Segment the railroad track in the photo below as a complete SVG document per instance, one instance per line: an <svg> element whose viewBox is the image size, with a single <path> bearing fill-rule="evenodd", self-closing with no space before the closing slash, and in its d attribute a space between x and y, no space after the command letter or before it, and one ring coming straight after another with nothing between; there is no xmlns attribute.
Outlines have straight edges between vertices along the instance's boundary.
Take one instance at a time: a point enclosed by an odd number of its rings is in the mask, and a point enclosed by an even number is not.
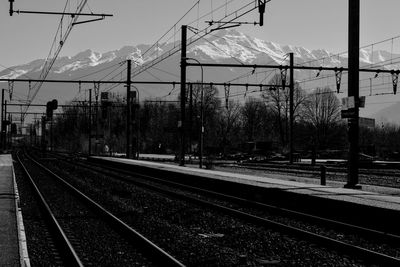
<svg viewBox="0 0 400 267"><path fill-rule="evenodd" d="M111 176L117 179L121 179L142 187L208 208L219 211L263 227L272 228L282 232L302 238L312 242L317 243L329 248L356 256L368 263L384 264L386 266L400 266L400 254L398 248L400 244L400 237L397 235L358 226L312 215L252 201L202 189L141 174L122 171L122 170L86 162L83 164L74 161L73 164L94 171ZM271 212L286 217L300 219L307 224L320 225L311 231L305 227L293 226L279 219L270 219L264 216L260 210ZM383 251L375 251L359 244L354 244L354 242L349 242L346 238L353 235L362 236L362 240L372 241L378 247L385 247L388 243L391 248L395 248L391 255L387 254ZM334 233L327 234L320 234L321 225ZM254 212L249 212L249 210L257 210ZM200 194L207 197L199 197ZM356 243L362 243L359 239ZM340 236L340 238L333 238L336 236ZM184 192L191 192L190 194Z"/></svg>
<svg viewBox="0 0 400 267"><path fill-rule="evenodd" d="M230 164L229 166L242 167L253 169L261 170L278 171L289 173L296 173L303 172L309 174L319 174L321 166L299 165L298 164L292 165L287 164L267 163L239 163L235 164ZM400 171L395 169L391 170L385 169L371 169L359 168L359 174L364 175L369 175L391 177L400 177ZM324 165L327 169L327 171L331 173L342 174L344 175L347 174L347 169L344 167L340 167L333 165L326 164ZM228 166L223 164L219 166Z"/></svg>
<svg viewBox="0 0 400 267"><path fill-rule="evenodd" d="M184 265L132 228L123 222L87 196L75 188L64 179L33 159L28 157L23 160L17 155L18 162L22 167L34 188L39 200L45 211L47 220L58 249L66 266L102 265L113 266L131 265L152 266L184 266ZM40 179L35 178L40 173Z"/></svg>

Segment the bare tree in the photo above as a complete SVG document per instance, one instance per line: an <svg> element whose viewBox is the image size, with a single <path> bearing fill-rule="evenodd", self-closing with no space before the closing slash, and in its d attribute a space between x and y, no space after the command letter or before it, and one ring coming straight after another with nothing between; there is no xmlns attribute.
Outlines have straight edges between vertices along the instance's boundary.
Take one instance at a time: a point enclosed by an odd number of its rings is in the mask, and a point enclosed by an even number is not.
<svg viewBox="0 0 400 267"><path fill-rule="evenodd" d="M266 100L268 105L271 109L274 115L275 119L275 125L279 133L281 143L284 147L286 145L288 140L289 126L289 102L290 96L289 87L286 83L284 91L282 88L282 80L281 75L276 75L270 80L269 84L275 85L275 87L266 88L263 90L262 97ZM294 119L296 120L300 118L300 113L301 107L305 100L307 96L298 83L294 83Z"/></svg>
<svg viewBox="0 0 400 267"><path fill-rule="evenodd" d="M217 126L216 130L218 134L219 143L222 150L225 155L227 154L229 149L236 143L240 143L240 135L239 135L241 124L241 108L240 103L236 101L230 100L226 108L221 108L219 113Z"/></svg>
<svg viewBox="0 0 400 267"><path fill-rule="evenodd" d="M330 137L334 135L334 129L340 121L340 104L338 99L333 91L328 87L323 88L318 88L310 94L308 95L307 99L304 104L304 111L302 115L303 120L311 125L314 130L315 134L315 141L318 145L322 147L326 147L329 143Z"/></svg>
<svg viewBox="0 0 400 267"><path fill-rule="evenodd" d="M262 128L263 122L263 117L266 113L266 107L263 101L255 98L249 98L245 103L243 107L242 106L243 129L246 141L254 141L264 133Z"/></svg>
<svg viewBox="0 0 400 267"><path fill-rule="evenodd" d="M193 102L192 119L193 125L192 133L195 140L199 138L199 132L201 128L200 122L201 108L201 92L203 89L203 115L204 137L204 146L207 153L207 148L214 148L218 146L218 138L216 129L218 125L217 123L218 119L219 111L221 105L221 101L218 97L218 91L216 87L211 85L194 85L192 89L192 98ZM190 98L189 94L187 98Z"/></svg>

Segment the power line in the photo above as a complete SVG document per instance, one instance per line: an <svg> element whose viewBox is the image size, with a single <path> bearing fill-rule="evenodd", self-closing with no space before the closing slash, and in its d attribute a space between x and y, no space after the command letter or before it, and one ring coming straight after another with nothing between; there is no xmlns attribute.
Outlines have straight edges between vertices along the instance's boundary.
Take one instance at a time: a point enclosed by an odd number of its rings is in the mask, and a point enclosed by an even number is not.
<svg viewBox="0 0 400 267"><path fill-rule="evenodd" d="M120 61L122 62L119 62L110 66L108 66L99 70L97 70L88 74L86 74L82 76L75 78L73 79L80 79L88 77L92 75L94 75L100 73L104 71L115 67L118 66L118 68L117 69L121 67L124 63L125 65L125 61ZM115 71L114 69L111 73L114 71ZM107 77L106 75L105 77Z"/></svg>
<svg viewBox="0 0 400 267"><path fill-rule="evenodd" d="M28 100L30 104L36 96L40 89L43 83L50 71L64 44L68 37L72 29L73 25L78 19L81 12L87 1L88 0L82 0L78 6L76 10L77 15L72 18L64 34L62 34L62 27L64 14L62 17L51 48L49 54L46 59L40 75L40 81L34 84L32 88L34 94ZM52 57L52 50L55 44L59 31L61 36L58 47ZM29 108L29 104L24 111L25 113ZM67 6L65 5L64 12Z"/></svg>
<svg viewBox="0 0 400 267"><path fill-rule="evenodd" d="M243 65L245 64L240 60L219 47L210 41L206 39L208 38L204 38L205 41L211 44L211 45L227 55L239 63Z"/></svg>
<svg viewBox="0 0 400 267"><path fill-rule="evenodd" d="M300 63L303 64L307 64L323 60L336 57L340 57L340 55L344 55L348 53L347 49L346 51L341 52L333 54L329 56L308 61ZM400 35L397 36L382 40L383 41L378 41L374 43L366 44L368 45L361 46L359 50L373 46L375 46L382 43L398 39L400 38Z"/></svg>
<svg viewBox="0 0 400 267"><path fill-rule="evenodd" d="M181 50L182 49L178 46L171 49L155 59L142 65L133 73L132 77L134 77L138 75L144 71L145 70L161 62L175 54ZM231 13L221 19L224 19L233 15L235 16L234 18L230 20L230 22L243 16L247 14L257 8L258 7L251 8L250 10L244 11L242 12L244 13L238 13L250 5L252 5L253 2L250 3L245 5L234 12ZM210 33L206 31L212 26L207 26L206 28L202 30L198 30L198 33L193 36L189 38L188 37L187 46L188 46L209 34ZM226 24L221 24L217 29L222 27L227 24L225 23ZM197 37L195 36L200 35Z"/></svg>

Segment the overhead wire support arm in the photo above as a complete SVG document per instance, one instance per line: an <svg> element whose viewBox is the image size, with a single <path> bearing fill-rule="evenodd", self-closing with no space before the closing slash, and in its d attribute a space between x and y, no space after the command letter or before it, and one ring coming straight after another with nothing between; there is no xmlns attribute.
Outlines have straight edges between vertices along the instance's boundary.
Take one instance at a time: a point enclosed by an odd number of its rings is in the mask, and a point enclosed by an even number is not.
<svg viewBox="0 0 400 267"><path fill-rule="evenodd" d="M252 24L256 25L260 23L254 22L244 22L228 21L215 21L211 20L213 21L204 21L207 23L211 26L215 24L235 24L239 25L246 24ZM221 29L223 28L218 28Z"/></svg>
<svg viewBox="0 0 400 267"><path fill-rule="evenodd" d="M210 30L210 32L212 32L218 30L226 29L231 28L238 27L242 24L232 24L234 25L230 25L216 28Z"/></svg>
<svg viewBox="0 0 400 267"><path fill-rule="evenodd" d="M133 73L133 77L137 76L141 73L145 71L153 66L174 55L180 51L180 46L173 46L175 47L165 52L160 56L158 56L154 59L150 61L145 63L134 69ZM227 21L231 22L244 16L248 14L258 8L257 5L252 7L248 9L249 6L254 4L252 2L246 4L240 8L225 15L223 19L228 19L222 25L218 26L217 29L221 27L225 26ZM188 46L206 36L210 33L209 26L200 30L196 29L197 33L195 33L195 36L190 37L187 41ZM233 16L230 20L229 18ZM193 27L190 28L193 29Z"/></svg>
<svg viewBox="0 0 400 267"><path fill-rule="evenodd" d="M105 17L103 15L103 17L95 19L82 21L77 22L73 23L72 22L72 26L74 26L80 24L88 23L97 21L104 20Z"/></svg>
<svg viewBox="0 0 400 267"><path fill-rule="evenodd" d="M48 11L50 12L44 11L28 11L20 10L12 11L10 8L10 12L16 13L19 14L32 14L51 15L65 15L73 17L78 16L86 16L105 17L112 17L113 15L114 14L109 14L91 13L86 13L68 12L54 12Z"/></svg>
<svg viewBox="0 0 400 267"><path fill-rule="evenodd" d="M102 17L103 19L106 17L110 17L114 15L112 14L107 14L101 13L103 14L97 13L92 13L70 12L63 12L43 11L34 11L18 10L14 11L14 7L13 4L15 0L9 0L10 4L10 6L9 13L11 17L14 14L12 13L23 14L32 14L51 15L59 15L63 16L67 15L72 17L73 18L76 16L89 16Z"/></svg>
<svg viewBox="0 0 400 267"><path fill-rule="evenodd" d="M78 80L80 81L74 80L52 80L48 79L43 81L42 80L22 79L0 79L0 82L37 82L41 81L44 83L65 83L72 84L70 83L77 84L92 84L96 83L103 84L126 84L126 81L108 81ZM171 85L173 86L182 84L180 82L172 81L138 81L134 80L136 81L131 81L131 84L144 84L167 85ZM240 86L257 87L264 86L269 87L276 86L271 84L253 83L229 83L230 86ZM210 85L210 82L186 82L186 84L201 85ZM212 84L216 86L223 86L227 83L221 82L213 82Z"/></svg>
<svg viewBox="0 0 400 267"><path fill-rule="evenodd" d="M228 64L208 63L203 63L199 64L199 63L188 62L186 66L200 66L200 65L204 67L230 67L234 68L236 67L241 68L245 67L252 68L266 68L283 69L287 69L291 68L287 65L265 65L243 64L232 64L226 63ZM322 67L300 66L293 66L293 69L302 70L306 70L329 71L334 71L338 70L338 67ZM359 71L361 72L378 73L400 73L400 70L386 69L361 69L360 67ZM341 66L340 70L344 71L348 71L350 69L346 68L342 68Z"/></svg>
<svg viewBox="0 0 400 267"><path fill-rule="evenodd" d="M107 16L114 16L110 14L96 14L92 12L90 13L81 13L86 4L88 0L81 0L77 5L75 12L65 12L66 5L63 12L29 11L13 11L13 4L14 0L9 0L10 4L10 16L14 13L23 14L21 13L29 14L60 15L62 16L58 30L57 30L55 39L48 55L44 63L39 77L39 81L33 85L32 91L32 95L28 95L27 101L30 104L36 96L42 85L46 79L65 42L69 35L74 25L79 24L100 20ZM62 30L63 26L62 24L64 16L69 16L67 15L71 16L71 20L68 25L65 31ZM84 16L101 17L101 18L90 20L78 22L79 16ZM55 41L59 39L57 36L60 32L60 37L58 42ZM29 104L24 111L25 113L29 108ZM57 42L58 46L56 47Z"/></svg>

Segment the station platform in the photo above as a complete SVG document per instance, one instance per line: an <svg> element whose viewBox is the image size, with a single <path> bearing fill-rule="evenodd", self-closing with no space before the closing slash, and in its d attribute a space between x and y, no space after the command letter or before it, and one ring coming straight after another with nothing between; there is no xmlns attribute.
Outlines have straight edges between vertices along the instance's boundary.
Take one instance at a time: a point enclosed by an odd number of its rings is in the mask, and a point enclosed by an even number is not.
<svg viewBox="0 0 400 267"><path fill-rule="evenodd" d="M398 223L400 219L400 189L363 185L361 190L343 188L344 183L333 182L327 181L327 187L315 183L319 179L308 179L314 181L314 184L309 182L307 178L290 175L259 173L253 175L217 170L200 169L196 167L184 166L147 161L105 157L90 157L89 160L98 161L104 160L124 169L151 171L157 175L163 175L162 172L168 172L172 178L181 181L193 181L193 184L201 184L212 190L217 189L227 190L240 196L249 197L256 201L266 201L279 206L284 202L286 208L310 212L324 217L357 223L361 222L367 227L377 227L383 230L389 228L398 229Z"/></svg>
<svg viewBox="0 0 400 267"><path fill-rule="evenodd" d="M299 194L340 200L359 204L372 206L400 211L400 189L377 187L363 184L361 190L343 188L343 183L330 183L326 186L315 184L306 183L304 177L297 177L293 175L272 174L254 175L249 175L222 171L202 169L195 167L186 166L184 167L170 164L166 164L154 162L119 158L97 157L106 160L124 163L149 167L186 174L193 175L194 174L204 176L211 179L215 179L249 185L266 188L278 189Z"/></svg>
<svg viewBox="0 0 400 267"><path fill-rule="evenodd" d="M0 231L0 266L30 266L27 250L26 242L21 212L18 206L18 201L19 197L14 174L12 158L10 154L0 155Z"/></svg>

